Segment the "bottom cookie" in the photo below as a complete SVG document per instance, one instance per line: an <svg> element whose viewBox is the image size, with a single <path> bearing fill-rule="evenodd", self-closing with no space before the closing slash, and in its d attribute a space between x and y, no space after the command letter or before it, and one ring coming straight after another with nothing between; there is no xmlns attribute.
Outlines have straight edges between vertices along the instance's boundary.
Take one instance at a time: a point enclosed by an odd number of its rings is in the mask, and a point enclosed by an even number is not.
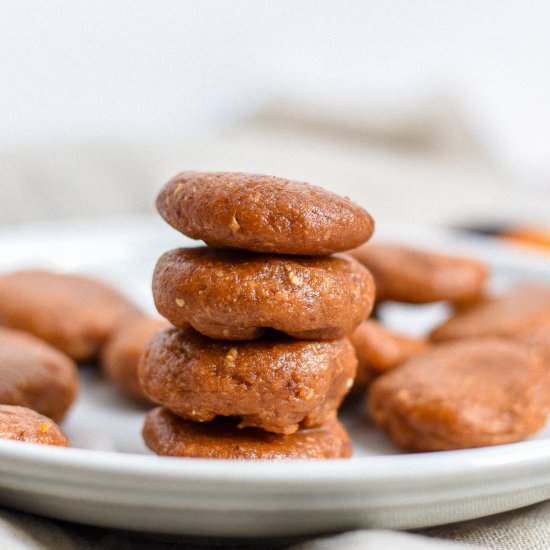
<svg viewBox="0 0 550 550"><path fill-rule="evenodd" d="M228 418L217 418L213 421L200 423L183 420L166 409L161 407L153 410L147 415L143 431L144 441L150 449L159 455L168 456L221 459L259 460L308 459L330 459L349 458L352 453L351 441L344 427L336 420L331 420L317 428L301 430L290 435L278 435L254 428L238 429L236 420Z"/></svg>
<svg viewBox="0 0 550 550"><path fill-rule="evenodd" d="M68 441L65 435L59 427L50 419L30 409L24 407L4 405L0 405L0 439L5 439L37 444L67 447Z"/></svg>

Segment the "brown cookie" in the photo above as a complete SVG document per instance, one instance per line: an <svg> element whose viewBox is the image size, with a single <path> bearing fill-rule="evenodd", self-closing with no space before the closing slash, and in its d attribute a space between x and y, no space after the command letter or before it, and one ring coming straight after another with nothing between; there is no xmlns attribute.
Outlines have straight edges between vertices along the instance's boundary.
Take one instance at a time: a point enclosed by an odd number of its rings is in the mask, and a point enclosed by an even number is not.
<svg viewBox="0 0 550 550"><path fill-rule="evenodd" d="M350 457L352 453L352 446L350 438L343 426L335 419L329 420L320 427L301 430L290 435L280 435L253 428L238 429L233 419L219 418L209 423L197 423L181 419L166 409L158 407L147 414L143 431L143 437L148 447L157 454L165 456L222 459L255 460L314 459L337 459Z"/></svg>
<svg viewBox="0 0 550 550"><path fill-rule="evenodd" d="M543 324L550 324L550 286L541 284L531 284L518 287L498 297L485 300L479 304L457 314L432 331L431 337L433 341L441 341L477 337L493 336L514 338L517 334Z"/></svg>
<svg viewBox="0 0 550 550"><path fill-rule="evenodd" d="M549 324L537 326L529 329L517 335L516 340L534 349L539 355L543 361L546 367L550 369L550 322Z"/></svg>
<svg viewBox="0 0 550 550"><path fill-rule="evenodd" d="M368 409L376 424L386 432L396 445L406 450L429 451L468 448L509 443L521 440L543 428L550 406L550 379L547 369L536 354L523 345L499 339L487 339L468 340L440 345L420 354L374 381L368 394Z"/></svg>
<svg viewBox="0 0 550 550"><path fill-rule="evenodd" d="M218 416L237 416L241 418L240 427L251 426L277 433L291 434L300 428L317 426L336 416L336 410L353 383L357 362L353 348L348 339L329 341L296 341L283 336L249 342L228 342L211 340L190 329L167 328L156 334L147 347L140 362L139 373L142 390L151 400L164 406L183 418L200 422L209 421Z"/></svg>
<svg viewBox="0 0 550 550"><path fill-rule="evenodd" d="M118 292L100 281L90 278L77 275L63 274L40 270L30 270L10 273L0 276L0 324L9 327L29 332L44 340L76 360L86 360L94 358L103 344L131 317L139 312Z"/></svg>
<svg viewBox="0 0 550 550"><path fill-rule="evenodd" d="M42 341L27 333L6 329L0 329L0 403L28 407L51 418L57 422L61 421L77 396L79 383L76 366L70 358Z"/></svg>
<svg viewBox="0 0 550 550"><path fill-rule="evenodd" d="M368 240L374 229L374 222L368 213L347 198L343 198L311 184L262 175L224 172L182 172L167 183L157 198L157 208L162 217L173 227L191 238L204 240L210 247L233 248L265 253L311 255L325 255L356 247Z"/></svg>
<svg viewBox="0 0 550 550"><path fill-rule="evenodd" d="M440 301L467 302L475 299L483 292L488 276L488 271L485 265L476 260L437 254L401 245L386 243L372 243L351 251L350 254L371 271L376 283L377 302L389 300L408 303L420 304Z"/></svg>
<svg viewBox="0 0 550 550"><path fill-rule="evenodd" d="M147 400L140 387L138 375L138 366L141 355L147 344L156 333L169 324L166 320L159 318L137 317L121 328L103 349L101 356L102 371L113 384L125 394L132 398L143 401Z"/></svg>
<svg viewBox="0 0 550 550"><path fill-rule="evenodd" d="M418 353L426 349L427 345L425 340L392 332L376 321L370 320L362 322L350 337L351 342L355 349L358 360L358 372L354 386L355 390L364 389L373 378L378 374L391 370Z"/></svg>
<svg viewBox="0 0 550 550"><path fill-rule="evenodd" d="M153 278L153 292L158 312L176 326L183 328L190 325L201 333L213 338L233 340L247 340L257 338L269 327L301 339L335 339L351 333L361 321L368 317L371 310L374 296L374 284L368 271L356 262L348 258L334 256L319 258L265 255L201 248L181 248L165 253L158 261Z"/></svg>
<svg viewBox="0 0 550 550"><path fill-rule="evenodd" d="M0 405L0 439L5 439L37 444L58 446L65 447L69 446L68 440L60 428L50 419L30 409L18 406Z"/></svg>

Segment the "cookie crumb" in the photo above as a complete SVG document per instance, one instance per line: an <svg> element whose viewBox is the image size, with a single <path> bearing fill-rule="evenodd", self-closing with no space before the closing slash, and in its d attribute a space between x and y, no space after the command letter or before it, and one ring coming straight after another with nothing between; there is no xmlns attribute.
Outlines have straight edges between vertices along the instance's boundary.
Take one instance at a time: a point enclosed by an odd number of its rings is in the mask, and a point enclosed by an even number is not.
<svg viewBox="0 0 550 550"><path fill-rule="evenodd" d="M240 229L240 225L237 220L235 216L234 214L229 225L230 229L234 232L236 232Z"/></svg>

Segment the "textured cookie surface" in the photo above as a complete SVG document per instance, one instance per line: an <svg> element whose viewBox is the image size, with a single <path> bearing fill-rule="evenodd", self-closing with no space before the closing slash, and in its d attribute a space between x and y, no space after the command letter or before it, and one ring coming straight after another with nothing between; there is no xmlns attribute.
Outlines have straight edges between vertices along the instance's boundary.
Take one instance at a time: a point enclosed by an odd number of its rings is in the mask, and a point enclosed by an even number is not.
<svg viewBox="0 0 550 550"><path fill-rule="evenodd" d="M189 237L203 240L210 246L279 254L324 255L356 247L368 240L374 229L374 222L367 212L350 201L311 184L262 175L224 172L213 173L201 172L182 172L167 183L157 198L157 208L162 217L172 226Z"/></svg>
<svg viewBox="0 0 550 550"><path fill-rule="evenodd" d="M509 338L515 338L520 334L541 325L550 324L550 285L536 284L530 284L517 287L498 297L488 299L457 314L435 329L431 335L432 340L439 341L478 337L493 336Z"/></svg>
<svg viewBox="0 0 550 550"><path fill-rule="evenodd" d="M183 328L190 325L198 331L212 338L235 340L246 340L260 337L265 328L272 328L302 339L335 339L351 333L361 321L368 317L372 307L374 296L374 285L371 275L366 269L350 258L332 256L319 258L267 255L261 255L201 247L197 248L181 248L165 253L158 261L153 278L153 293L158 312L176 326Z"/></svg>
<svg viewBox="0 0 550 550"><path fill-rule="evenodd" d="M334 418L318 428L301 430L290 435L280 435L253 428L239 429L231 419L221 418L209 423L199 423L183 420L164 408L156 408L147 415L143 431L144 440L151 450L160 455L169 456L217 459L258 460L311 459L337 459L350 457L352 453L352 446L350 438L343 426Z"/></svg>
<svg viewBox="0 0 550 550"><path fill-rule="evenodd" d="M255 426L271 432L290 434L301 428L317 426L336 416L336 411L353 383L357 362L352 346L347 339L328 341L296 341L284 336L247 342L228 342L212 340L199 334L192 329L167 328L155 335L147 347L140 365L140 380L143 391L151 400L163 405L183 418L200 422L211 421L217 416L235 416L240 418L240 426Z"/></svg>
<svg viewBox="0 0 550 550"><path fill-rule="evenodd" d="M77 360L93 359L98 353L102 345L131 317L138 313L135 307L131 304L118 292L102 282L83 276L57 273L40 270L29 270L0 275L0 325L29 332L42 339Z"/></svg>
<svg viewBox="0 0 550 550"><path fill-rule="evenodd" d="M68 447L68 441L65 435L59 427L50 419L30 409L24 407L5 405L0 405L0 439L5 439L36 444Z"/></svg>
<svg viewBox="0 0 550 550"><path fill-rule="evenodd" d="M77 396L79 384L76 366L70 358L44 342L29 334L9 329L0 329L0 403L7 405L16 405L33 409L57 422L61 421Z"/></svg>
<svg viewBox="0 0 550 550"><path fill-rule="evenodd" d="M142 401L147 400L140 387L138 375L138 366L140 358L147 344L156 333L169 323L165 320L160 318L136 317L121 328L108 343L102 352L101 361L102 370L109 380L124 393L130 397Z"/></svg>
<svg viewBox="0 0 550 550"><path fill-rule="evenodd" d="M369 243L349 253L370 270L376 282L377 301L391 300L408 303L427 303L441 301L460 302L472 302L483 292L488 276L488 270L481 262L472 259L453 257L420 250L406 246L388 243Z"/></svg>
<svg viewBox="0 0 550 550"><path fill-rule="evenodd" d="M398 446L407 450L426 451L455 449L486 446L520 441L541 429L550 410L550 382L548 370L536 353L524 345L499 339L486 338L442 344L416 356L399 367L378 378L371 384L368 399L369 412L374 420Z"/></svg>

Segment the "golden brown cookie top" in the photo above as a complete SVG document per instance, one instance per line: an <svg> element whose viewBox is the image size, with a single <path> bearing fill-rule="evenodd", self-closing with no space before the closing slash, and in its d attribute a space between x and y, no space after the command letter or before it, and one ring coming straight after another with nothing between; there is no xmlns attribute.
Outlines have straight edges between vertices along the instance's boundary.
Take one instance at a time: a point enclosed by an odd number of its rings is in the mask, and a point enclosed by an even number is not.
<svg viewBox="0 0 550 550"><path fill-rule="evenodd" d="M431 337L433 341L443 341L447 340L489 336L508 337L514 338L518 334L537 326L550 323L550 285L538 284L530 284L517 287L497 297L487 299L478 304L458 313L433 330Z"/></svg>
<svg viewBox="0 0 550 550"><path fill-rule="evenodd" d="M368 240L374 231L374 222L366 211L349 200L310 184L271 176L233 172L182 172L169 181L161 191L157 199L157 208L162 217L173 227L191 238L204 240L210 246L279 254L324 255L356 247Z"/></svg>
<svg viewBox="0 0 550 550"><path fill-rule="evenodd" d="M91 359L96 356L100 348L126 320L139 313L136 307L109 285L95 279L79 275L58 273L45 270L23 270L0 275L0 325L29 332L42 339L77 360Z"/></svg>
<svg viewBox="0 0 550 550"><path fill-rule="evenodd" d="M485 446L521 440L541 428L550 409L550 379L547 369L533 351L521 344L494 338L485 338L452 342L432 347L374 381L369 390L369 409L375 420L399 446L414 450L434 450Z"/></svg>
<svg viewBox="0 0 550 550"><path fill-rule="evenodd" d="M60 446L65 447L69 446L68 440L60 428L50 419L30 409L24 407L4 405L0 405L0 439L6 439L36 444Z"/></svg>
<svg viewBox="0 0 550 550"><path fill-rule="evenodd" d="M69 357L30 334L10 329L0 328L0 403L29 407L51 418L57 422L61 421L78 394L79 381L76 366Z"/></svg>
<svg viewBox="0 0 550 550"><path fill-rule="evenodd" d="M159 455L217 459L258 460L310 459L328 459L349 458L352 453L351 440L342 425L336 420L332 420L317 428L302 430L290 435L274 434L253 428L238 429L232 419L220 418L208 423L199 423L183 420L164 408L156 408L147 415L143 431L143 437L149 448Z"/></svg>
<svg viewBox="0 0 550 550"><path fill-rule="evenodd" d="M488 270L485 265L474 259L455 257L430 252L403 245L388 243L370 243L348 253L370 270L375 280L377 292L377 302L388 300L409 303L427 303L439 301L463 302L473 300L483 291L488 277Z"/></svg>
<svg viewBox="0 0 550 550"><path fill-rule="evenodd" d="M244 340L258 338L266 328L272 328L302 339L331 339L341 337L353 331L357 325L370 314L374 297L374 284L370 273L362 266L349 257L339 256L318 257L266 255L199 247L177 249L165 253L158 261L153 278L153 292L158 312L178 327L192 326L201 333L213 338L232 340Z"/></svg>

